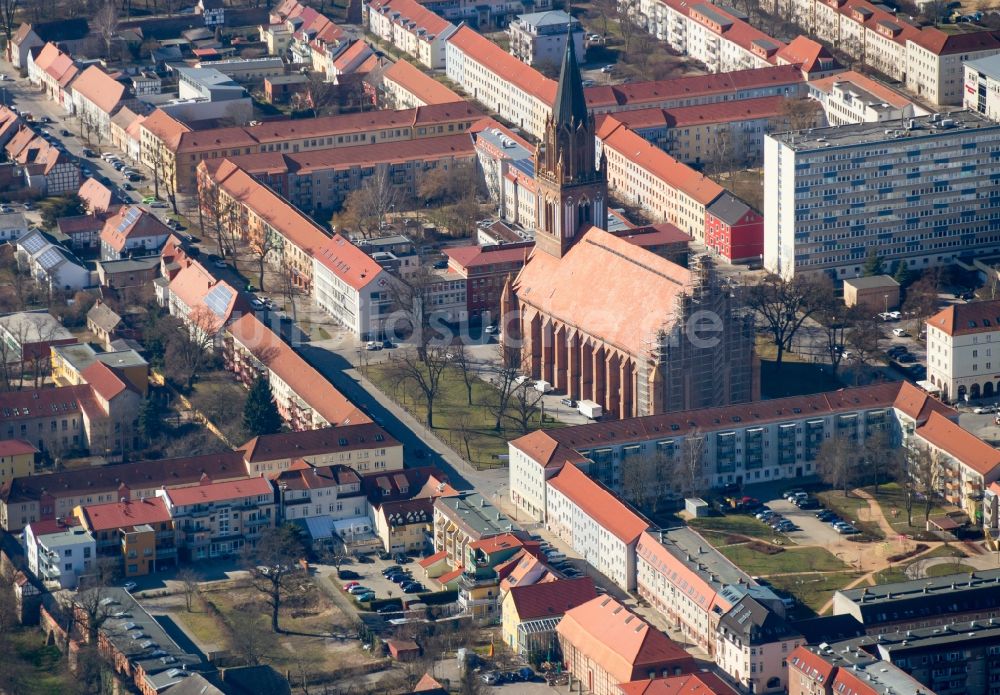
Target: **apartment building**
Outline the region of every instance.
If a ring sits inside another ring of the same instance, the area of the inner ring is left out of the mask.
[[[61,519],[32,522],[24,530],[24,546],[28,567],[35,576],[46,585],[54,585],[62,589],[75,589],[81,576],[96,566],[96,545],[94,536],[85,528],[72,519],[68,522]]]
[[[239,382],[249,389],[259,376],[265,376],[270,386],[277,408],[283,419],[292,430],[307,430],[324,428],[368,420],[366,416],[324,377],[251,312],[239,317],[228,326],[223,339],[223,355],[226,368],[233,372]]]
[[[423,551],[433,548],[433,530],[434,502],[437,497],[459,494],[447,481],[447,477],[434,466],[401,469],[393,472],[365,474],[362,478],[362,488],[367,497],[369,513],[377,533],[386,552],[400,552]]]
[[[363,9],[367,28],[389,44],[415,58],[427,68],[440,69],[445,68],[447,40],[456,32],[456,26],[416,0],[371,0],[363,5]]]
[[[127,577],[142,576],[177,564],[174,522],[162,499],[157,496],[134,500],[126,497],[116,502],[79,506],[74,509],[74,517],[95,538],[97,555],[120,563],[121,573]]]
[[[39,452],[35,447],[26,441],[17,439],[0,440],[0,489],[16,478],[33,475],[35,471],[35,457]]]
[[[35,58],[29,53],[28,78],[31,83],[44,89],[46,97],[60,105],[66,113],[73,113],[73,95],[72,84],[80,72],[71,55],[64,52],[54,43],[47,43]]]
[[[438,169],[446,170],[460,164],[472,164],[476,161],[472,139],[467,133],[393,143],[381,143],[348,148],[328,148],[299,153],[267,152],[226,158],[218,167],[235,166],[271,188],[297,207],[319,217],[328,217],[332,211],[341,209],[350,193],[373,183],[373,179],[387,182],[399,200],[419,199],[419,185],[423,177]],[[213,163],[205,163],[208,170],[212,168]]]
[[[934,628],[971,621],[987,621],[1000,617],[1000,592],[996,588],[1000,583],[1000,568],[953,575],[940,576],[838,591],[834,594],[832,609],[833,615],[851,615],[861,623],[867,635],[891,635],[909,630]]]
[[[768,270],[788,278],[798,273],[827,273],[839,278],[859,277],[865,257],[874,249],[885,263],[904,262],[913,272],[947,264],[961,257],[1000,250],[1000,213],[988,201],[999,194],[1000,160],[987,154],[1000,151],[997,137],[1000,127],[974,111],[960,111],[910,119],[894,129],[879,123],[865,123],[771,135],[765,141],[764,265]]]
[[[442,104],[463,101],[463,97],[405,60],[399,60],[385,69],[382,74],[382,86],[385,99],[392,109],[409,109],[436,104]]]
[[[1000,56],[992,56],[969,61],[964,63],[964,74],[963,107],[977,112],[994,121],[1000,121]]]
[[[745,690],[754,693],[783,693],[787,687],[787,658],[795,648],[805,643],[804,637],[786,621],[783,616],[749,595],[743,595],[719,620],[717,635],[716,664]]]
[[[180,319],[207,348],[217,349],[221,343],[221,331],[228,323],[249,310],[248,301],[230,284],[222,280],[217,280],[201,263],[184,258],[180,268],[168,283],[165,302],[171,315]]]
[[[577,466],[614,491],[621,493],[622,468],[628,465],[628,457],[658,454],[674,459],[684,450],[701,454],[701,485],[705,488],[762,481],[796,478],[815,474],[815,458],[823,441],[834,436],[849,436],[860,442],[877,432],[887,432],[898,441],[910,434],[935,412],[954,419],[955,411],[906,381],[851,388],[807,396],[783,398],[738,405],[648,416],[615,423],[595,423],[530,433],[509,443],[510,499],[518,509],[537,521],[546,519],[548,482],[567,465]]]
[[[788,695],[830,695],[847,692],[859,695],[928,695],[932,692],[897,666],[861,650],[844,652],[843,647],[836,654],[832,644],[815,646],[800,646],[793,651],[788,660]],[[847,661],[840,655],[846,653]]]
[[[613,117],[608,116],[596,134],[599,150],[607,160],[608,190],[622,200],[646,210],[654,221],[671,223],[699,242],[705,242],[706,207],[723,195],[724,189],[705,175],[695,171],[652,144]]]
[[[225,452],[220,454],[213,454],[103,466],[15,478],[10,484],[0,489],[0,525],[10,533],[16,533],[32,522],[71,517],[76,506],[118,501],[122,498],[141,499],[154,496],[157,489],[165,485],[195,485],[205,476],[218,481],[243,478],[247,475],[242,456],[239,452]]]
[[[106,219],[100,235],[101,247],[101,261],[113,261],[125,259],[134,255],[139,256],[156,254],[173,232],[168,226],[152,213],[137,206],[123,206],[117,212]]]
[[[351,467],[338,464],[330,466],[311,464],[302,459],[297,459],[287,468],[279,472],[273,479],[278,492],[282,517],[284,521],[319,518],[332,520],[334,528],[338,527],[337,522],[364,517],[367,522],[367,502],[361,488],[361,478]]]
[[[195,130],[160,110],[153,111],[140,125],[143,164],[160,172],[163,179],[174,179],[178,192],[193,192],[198,184],[197,167],[201,161],[262,152],[293,153],[332,147],[345,147],[383,142],[395,142],[464,132],[483,115],[466,101],[398,111],[372,111],[315,118],[264,122],[253,126]]]
[[[589,477],[579,467],[566,466],[546,483],[548,489],[546,513],[547,527],[563,540],[586,561],[627,593],[636,588],[636,545],[641,534],[649,528],[650,522],[621,501],[608,489]]]
[[[213,482],[206,479],[196,485],[185,487],[170,487],[156,491],[156,496],[162,499],[173,520],[179,548],[186,561],[237,555],[245,545],[253,546],[263,531],[278,525],[278,510],[275,503],[275,493],[271,482],[265,478],[258,477],[224,482]]]
[[[448,269],[451,274],[464,280],[466,303],[464,309],[470,319],[482,319],[485,325],[500,318],[500,300],[503,289],[508,279],[515,277],[523,266],[534,245],[532,241],[518,243],[481,246],[456,246],[442,249],[448,259]]]
[[[861,123],[884,123],[928,115],[928,111],[900,93],[865,75],[854,71],[845,71],[832,76],[809,81],[809,95],[819,102],[825,114],[827,125],[834,126]]]
[[[681,0],[642,0],[625,8],[636,20],[658,39],[667,43],[672,48],[705,64],[710,72],[720,72],[767,67],[777,64],[777,54],[787,45],[750,26],[746,15],[733,8],[710,4],[690,4]]]
[[[544,658],[558,647],[558,640],[555,629],[565,612],[596,598],[594,583],[590,577],[580,577],[573,579],[556,579],[539,583],[516,584],[507,591],[501,601],[502,627],[502,639],[512,653],[525,658],[530,664]]]
[[[927,421],[916,429],[914,445],[928,450],[936,464],[936,489],[945,501],[966,511],[973,520],[979,515],[985,490],[1000,478],[1000,451],[949,419],[934,412]]]
[[[723,193],[705,208],[705,245],[727,263],[751,262],[756,263],[761,261],[763,254],[763,233],[764,221],[762,215],[728,191]]]
[[[950,402],[977,400],[981,398],[993,398],[998,394],[1000,369],[993,367],[992,349],[1000,340],[1000,301],[992,300],[947,306],[926,321],[927,378],[940,392],[943,399]]]
[[[301,460],[314,467],[347,466],[363,475],[392,475],[403,470],[403,445],[377,425],[366,419],[358,422],[327,428],[258,436],[245,443],[237,450],[243,456],[247,475],[272,477],[290,468],[294,462]]]
[[[599,596],[565,612],[556,629],[567,670],[577,679],[587,691],[596,695],[620,695],[619,685],[659,676],[673,676],[696,671],[694,659],[663,633],[610,596]]]
[[[560,65],[566,48],[567,36],[572,38],[576,55],[585,56],[584,30],[579,21],[561,9],[519,15],[510,25],[507,30],[511,54],[524,63],[530,66],[548,66],[553,69]]]
[[[127,94],[126,86],[114,78],[97,65],[92,65],[80,73],[72,84],[73,111],[81,120],[84,128],[99,134],[106,140],[110,139],[110,124],[111,118]]]
[[[445,551],[448,565],[456,569],[464,563],[468,545],[482,539],[509,533],[517,527],[510,518],[477,492],[461,492],[457,495],[437,497],[434,504],[433,533],[435,552]]]
[[[313,295],[318,305],[361,340],[379,339],[384,333],[387,319],[394,306],[391,284],[397,281],[370,256],[338,233],[317,248],[313,261]]]

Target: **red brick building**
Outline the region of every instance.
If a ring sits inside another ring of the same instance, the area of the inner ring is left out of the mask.
[[[762,259],[764,248],[763,238],[764,228],[763,216],[748,205],[728,192],[721,195],[705,209],[705,244],[728,263],[749,262]]]
[[[524,265],[534,246],[534,242],[525,242],[499,245],[480,246],[472,245],[444,249],[444,253],[448,256],[449,269],[467,282],[466,291],[467,311],[470,318],[478,318],[495,317],[499,315],[500,298],[507,276],[516,276]]]

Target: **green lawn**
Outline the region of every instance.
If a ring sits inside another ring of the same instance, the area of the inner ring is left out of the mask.
[[[465,384],[459,368],[449,368],[442,374],[440,388],[434,404],[434,427],[436,434],[465,459],[480,469],[502,465],[500,456],[508,453],[507,441],[524,435],[517,423],[505,418],[499,431],[495,429],[496,419],[487,404],[493,401],[496,391],[492,386],[478,379],[473,380],[472,396],[473,404],[469,406]],[[413,385],[400,382],[391,362],[364,367],[364,374],[383,392],[402,406],[421,422],[426,420],[425,400]],[[539,422],[540,411],[536,411],[529,424],[529,432],[541,427],[549,428],[563,426],[559,423],[546,417],[544,424]]]
[[[692,519],[687,522],[689,526],[699,531],[713,531],[717,534],[707,534],[706,536],[714,546],[727,544],[724,534],[736,534],[761,539],[770,540],[779,535],[762,522],[748,515],[732,515],[723,517],[712,517]],[[708,536],[715,536],[709,539]]]
[[[847,586],[861,575],[849,572],[838,572],[829,574],[810,574],[788,575],[773,578],[768,580],[774,587],[792,594],[803,604],[814,612],[818,612],[830,599],[834,592]]]
[[[909,581],[909,577],[905,574],[905,570],[908,565],[896,565],[892,567],[878,572],[874,576],[876,584],[885,584]]]
[[[196,598],[192,605],[193,611],[189,613],[185,608],[170,614],[175,621],[183,625],[185,629],[190,631],[198,640],[207,645],[213,645],[219,650],[225,650],[229,648],[229,638],[216,616],[208,611],[201,600]]]
[[[719,550],[731,561],[749,574],[763,576],[808,572],[841,571],[847,569],[847,565],[827,550],[815,547],[789,547],[783,552],[773,555],[769,555],[752,549],[747,546],[729,546]]]
[[[943,557],[947,557],[964,558],[969,556],[959,548],[950,545],[946,543],[931,550],[920,556],[921,559]]]
[[[932,539],[937,538],[926,531],[924,523],[924,505],[918,500],[914,505],[912,512],[914,524],[908,525],[902,489],[896,482],[880,485],[877,500],[881,506],[886,518],[898,533],[912,536],[919,539],[926,537]],[[935,503],[931,509],[931,516],[941,515],[945,513],[945,509]],[[867,491],[874,495],[874,487],[867,487]]]
[[[882,539],[885,535],[882,531],[877,521],[872,520],[871,510],[867,500],[856,496],[845,497],[842,490],[830,490],[818,493],[817,496],[824,505],[834,511],[845,519],[851,521],[860,530],[873,538]]]
[[[955,562],[957,563],[945,563],[931,566],[926,568],[926,575],[929,577],[936,577],[954,574],[968,573],[976,569],[970,565]]]
[[[21,670],[18,686],[18,692],[24,695],[60,695],[70,690],[72,682],[66,663],[56,646],[45,646],[43,633],[34,628],[15,628],[7,634],[7,643],[13,648],[17,661],[9,662],[11,666]]]

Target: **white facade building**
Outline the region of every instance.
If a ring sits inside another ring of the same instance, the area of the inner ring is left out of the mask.
[[[568,544],[590,564],[625,591],[633,591],[636,585],[636,546],[640,536],[649,527],[649,523],[616,498],[612,492],[598,484],[577,467],[569,465],[547,482],[548,491],[546,513],[547,527]]]
[[[544,12],[537,12],[521,15],[508,27],[511,54],[528,65],[536,66],[546,64],[551,67],[559,66],[565,51],[567,36],[571,31],[576,55],[581,57],[585,56],[584,30],[579,21],[559,8]]]
[[[977,111],[993,121],[1000,121],[1000,54],[964,63],[964,97],[963,106],[967,109]]]
[[[18,263],[29,270],[36,281],[55,291],[61,290],[68,291],[78,290],[92,285],[91,273],[73,253],[56,243],[40,230],[35,229],[21,237],[16,242]]]
[[[899,93],[860,73],[849,71],[809,82],[809,95],[822,105],[828,125],[835,126],[858,123],[881,123],[925,115],[929,112]]]
[[[796,647],[805,643],[804,637],[793,629],[782,616],[751,596],[743,596],[721,619],[717,634],[716,663],[746,691],[753,693],[779,693],[787,690],[787,658]]]
[[[317,249],[313,258],[313,296],[320,307],[362,340],[369,340],[381,335],[388,314],[392,306],[392,295],[389,285],[395,280],[375,260],[344,237],[338,234]]]
[[[428,68],[444,69],[446,60],[446,46],[448,39],[456,32],[456,26],[414,0],[374,0],[365,5],[364,9],[369,30],[396,48],[412,56]]]
[[[927,379],[938,389],[945,400],[964,402],[981,398],[993,398],[1000,395],[1000,313],[1000,301],[993,300],[948,306],[926,321]]]
[[[788,279],[798,273],[827,273],[841,279],[860,276],[866,255],[874,248],[885,263],[904,262],[915,271],[950,263],[959,257],[1000,250],[1000,216],[992,203],[1000,193],[1000,126],[975,112],[963,111],[910,119],[891,130],[876,122],[770,135],[765,139],[764,267]]]
[[[24,542],[29,569],[45,584],[56,584],[63,589],[73,589],[77,587],[80,575],[91,569],[96,560],[96,542],[92,534],[80,525],[68,526],[55,520],[35,522],[28,525],[24,532]]]
[[[23,213],[15,212],[0,214],[0,242],[16,240],[28,232],[28,224]]]

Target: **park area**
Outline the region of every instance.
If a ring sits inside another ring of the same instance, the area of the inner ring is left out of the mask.
[[[463,458],[480,470],[502,465],[508,452],[507,441],[537,429],[559,427],[560,423],[544,413],[539,403],[519,402],[517,396],[511,397],[502,412],[499,403],[499,390],[492,385],[471,374],[468,388],[460,365],[448,365],[441,373],[433,407],[433,429],[435,434]],[[426,422],[426,396],[401,370],[398,362],[389,361],[363,367],[363,373],[385,394],[405,409],[419,421]]]

